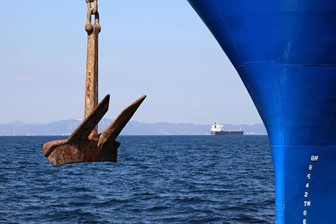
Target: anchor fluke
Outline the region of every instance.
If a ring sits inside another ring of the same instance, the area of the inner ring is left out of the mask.
[[[82,122],[75,130],[67,140],[57,140],[49,142],[42,144],[42,150],[46,157],[50,157],[49,156],[56,148],[57,147],[66,144],[79,144],[84,141],[84,142],[91,138],[90,134],[91,134],[93,130],[101,119],[105,114],[108,110],[109,100],[109,95],[107,95],[89,116],[82,121]]]
[[[116,138],[120,133],[134,114],[146,97],[146,94],[138,99],[133,103],[122,111],[117,117],[111,124],[111,125],[102,132],[99,137],[98,146],[99,147],[104,144],[105,144],[106,141],[114,141]]]
[[[96,137],[89,134],[91,134],[93,129],[97,126],[98,123],[106,113],[108,111],[110,96],[109,94],[104,97],[104,98],[98,105],[94,110],[93,112],[88,115],[72,134],[69,138],[69,141],[76,143],[81,139],[91,138],[95,138]]]

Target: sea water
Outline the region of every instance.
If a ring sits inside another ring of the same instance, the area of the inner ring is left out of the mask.
[[[121,143],[117,163],[94,163],[72,164],[54,168],[44,156],[40,147],[43,142],[63,137],[0,137],[0,223],[250,223],[274,223],[274,178],[269,143],[266,136],[248,136],[236,137],[214,136],[122,136],[118,139]]]

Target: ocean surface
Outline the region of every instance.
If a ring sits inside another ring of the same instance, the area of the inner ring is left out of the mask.
[[[0,137],[0,223],[190,223],[274,223],[274,178],[269,143],[266,136],[246,136],[238,137],[216,136],[122,136],[118,139],[121,143],[119,150],[118,163],[94,163],[72,164],[54,168],[43,155],[40,146],[43,142],[63,137]]]

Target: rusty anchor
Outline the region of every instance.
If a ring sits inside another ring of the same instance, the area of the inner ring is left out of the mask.
[[[146,97],[145,95],[141,97],[122,111],[112,123],[100,134],[98,134],[98,123],[103,117],[108,110],[110,96],[108,94],[98,105],[98,36],[102,28],[99,23],[98,0],[85,0],[88,6],[87,21],[85,27],[88,36],[87,45],[86,80],[84,114],[84,119],[77,129],[72,133],[68,139],[51,141],[42,144],[42,150],[44,154],[53,166],[58,166],[71,163],[94,162],[117,162],[117,153],[120,143],[115,140]],[[91,22],[94,15],[94,24]]]

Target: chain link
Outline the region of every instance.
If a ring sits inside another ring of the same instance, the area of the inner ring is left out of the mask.
[[[87,16],[87,21],[85,27],[86,32],[90,35],[91,33],[95,31],[99,33],[101,31],[101,27],[99,21],[98,3],[98,0],[85,0],[87,4],[88,9]],[[94,25],[92,25],[92,16],[94,16]],[[92,4],[93,2],[93,6]]]

